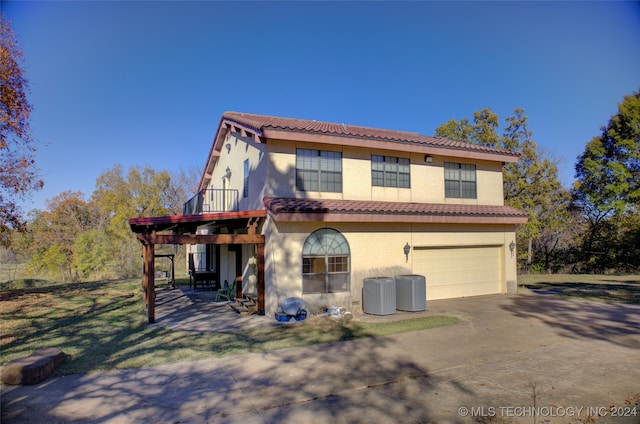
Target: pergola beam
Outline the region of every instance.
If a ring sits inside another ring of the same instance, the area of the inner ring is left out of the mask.
[[[207,235],[197,234],[159,234],[152,232],[150,233],[137,234],[138,239],[145,245],[150,244],[213,244],[217,245],[240,244],[265,244],[265,236],[261,234],[211,234]]]

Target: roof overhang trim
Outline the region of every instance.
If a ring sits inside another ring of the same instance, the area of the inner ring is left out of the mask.
[[[460,205],[421,204],[413,204],[413,210],[401,209],[397,211],[392,210],[395,204],[388,202],[330,201],[326,203],[320,200],[313,200],[313,207],[307,207],[303,204],[309,199],[264,198],[269,216],[275,221],[294,222],[357,222],[380,223],[428,223],[451,224],[501,224],[512,225],[523,224],[528,221],[528,214],[517,209],[505,206],[471,206],[467,208]],[[301,202],[300,207],[296,206],[297,201]],[[332,204],[338,202],[338,207]]]
[[[379,223],[427,223],[450,224],[512,224],[514,225],[526,223],[528,219],[520,217],[504,217],[473,215],[430,215],[408,214],[344,213],[331,212],[325,213],[315,213],[297,212],[289,213],[285,212],[275,213],[269,211],[269,215],[276,221],[287,222],[356,222]]]
[[[468,150],[452,147],[428,145],[428,144],[409,141],[387,140],[374,139],[367,137],[359,137],[329,134],[321,134],[317,133],[275,129],[264,129],[264,137],[268,139],[278,139],[282,140],[306,142],[355,147],[365,147],[376,149],[397,151],[463,158],[494,161],[512,163],[516,163],[519,159],[519,155],[510,155],[491,152],[486,152],[479,150]]]

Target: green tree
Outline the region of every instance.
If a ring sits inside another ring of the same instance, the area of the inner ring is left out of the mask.
[[[9,21],[0,14],[0,246],[8,246],[12,230],[24,231],[26,227],[18,202],[25,199],[31,192],[41,189],[43,185],[36,167],[34,157],[36,149],[34,139],[32,138],[29,120],[32,107],[27,98],[29,84],[25,73],[21,66],[23,55]]]
[[[490,109],[486,108],[474,113],[473,124],[466,118],[459,121],[451,120],[436,129],[436,135],[460,141],[514,151],[520,153],[520,160],[516,163],[507,163],[503,169],[503,187],[506,204],[519,208],[529,213],[529,220],[527,224],[519,226],[517,231],[518,245],[527,245],[526,258],[527,265],[531,266],[534,259],[533,250],[546,248],[544,267],[548,269],[550,265],[549,260],[553,251],[557,246],[560,235],[568,220],[567,206],[569,197],[559,181],[557,167],[550,159],[540,159],[537,146],[528,127],[528,119],[523,109],[519,108],[514,109],[513,114],[505,119],[506,126],[499,136],[499,117]],[[546,241],[542,244],[543,233]]]
[[[109,226],[113,232],[125,238],[130,237],[130,231],[128,225],[128,220],[133,217],[160,216],[170,214],[174,195],[170,174],[166,171],[156,172],[148,166],[143,168],[137,167],[130,167],[126,175],[120,165],[116,165],[98,177],[92,198],[103,214],[111,217]]]
[[[143,168],[137,167],[130,167],[126,175],[120,165],[116,165],[98,177],[92,200],[103,216],[109,217],[107,231],[115,252],[114,259],[119,270],[126,275],[134,275],[138,273],[141,265],[139,244],[129,227],[128,220],[134,217],[163,216],[176,213],[176,188],[172,185],[170,174],[166,171],[156,171],[147,166]]]
[[[619,261],[608,254],[612,251],[611,239],[611,229],[617,226],[611,219],[620,220],[625,217],[631,222],[636,222],[635,216],[639,213],[640,187],[640,90],[630,95],[625,96],[618,106],[618,113],[611,117],[606,127],[602,127],[600,136],[594,138],[587,144],[583,153],[579,156],[575,167],[576,177],[572,192],[572,204],[574,209],[582,213],[587,222],[588,230],[583,240],[582,250],[589,256],[586,262],[593,265],[590,269],[598,271]]]
[[[31,268],[35,270],[46,270],[56,275],[59,274],[65,280],[75,278],[72,263],[74,247],[76,240],[79,235],[95,226],[96,211],[84,200],[81,192],[66,191],[47,201],[47,209],[43,211],[34,211],[34,217],[29,226],[31,237],[29,241],[29,248],[33,255],[31,262]]]
[[[459,121],[452,119],[441,125],[436,130],[435,135],[457,141],[471,143],[475,143],[473,127],[468,118],[463,118]]]
[[[119,256],[107,232],[102,229],[91,229],[80,234],[76,239],[73,248],[73,264],[74,268],[82,279],[86,279],[92,277],[99,278],[120,276],[117,270],[117,265],[113,258]]]
[[[576,165],[576,181],[573,188],[574,200],[584,213],[595,221],[616,214],[631,210],[637,211],[640,198],[640,91],[624,97],[618,108],[618,113],[611,117],[607,126],[602,128],[602,134],[598,137],[594,137],[586,146],[584,151],[578,158]]]

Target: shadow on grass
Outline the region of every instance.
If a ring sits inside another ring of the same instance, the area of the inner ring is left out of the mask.
[[[603,283],[571,282],[540,282],[523,285],[528,289],[538,294],[554,295],[573,298],[621,303],[640,303],[640,281],[634,281],[634,280],[622,282],[617,280],[603,280]]]
[[[186,362],[173,367],[142,368],[106,374],[73,375],[32,388],[22,386],[3,398],[3,419],[20,421],[37,415],[43,422],[68,422],[79,419],[86,422],[101,423],[123,420],[130,422],[260,422],[294,422],[303,417],[314,417],[314,422],[399,422],[428,422],[438,401],[426,399],[424,393],[432,391],[438,383],[449,384],[445,377],[430,374],[428,370],[408,359],[389,358],[384,352],[389,348],[385,339],[368,338],[357,342],[341,342],[319,345],[312,353],[307,350],[287,349],[265,355],[259,354],[229,358],[225,360]],[[460,382],[454,382],[471,393],[471,389]]]
[[[2,422],[18,422],[36,419],[41,422],[60,422],[79,421],[103,423],[121,419],[131,422],[171,422],[253,421],[270,422],[295,422],[301,417],[314,417],[316,422],[365,422],[376,421],[397,422],[398,416],[408,422],[427,422],[438,404],[425,399],[424,393],[433,391],[437,384],[452,384],[468,393],[474,392],[461,381],[451,381],[446,375],[434,375],[405,355],[387,355],[393,339],[371,336],[366,327],[354,321],[329,320],[318,323],[313,332],[306,325],[288,325],[215,333],[174,331],[165,327],[148,328],[139,291],[131,297],[112,296],[108,300],[98,286],[87,285],[80,296],[72,291],[50,289],[43,301],[56,303],[54,308],[39,308],[22,340],[19,335],[2,348],[15,353],[31,341],[40,339],[68,352],[67,346],[74,346],[71,359],[59,369],[65,378],[49,380],[37,386],[16,388],[2,398]],[[77,370],[92,371],[115,367],[128,368],[114,373],[69,374]],[[79,300],[87,303],[69,316],[67,310]],[[22,292],[22,298],[12,297],[17,302],[34,296],[33,292]],[[150,368],[154,361],[179,363]],[[310,349],[283,349],[281,348],[316,344]],[[180,301],[176,290],[176,299],[165,299],[166,305]],[[16,319],[27,310],[18,310],[11,315]],[[125,293],[138,283],[121,286]],[[191,307],[206,308],[207,302],[201,302]]]
[[[85,291],[93,291],[98,290],[113,283],[122,280],[106,280],[87,282],[69,282],[62,283],[39,279],[22,279],[3,283],[0,287],[0,301],[11,300],[29,294],[47,294],[56,295],[68,292],[75,292],[80,290]]]

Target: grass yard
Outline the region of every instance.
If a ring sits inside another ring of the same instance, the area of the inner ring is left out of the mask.
[[[0,263],[0,284],[14,279],[18,276],[24,274],[24,270],[27,265],[23,264]]]
[[[164,327],[148,328],[138,279],[79,283],[51,283],[40,280],[22,280],[0,288],[0,334],[1,364],[44,347],[57,347],[70,356],[56,372],[59,375],[165,364],[180,361],[189,361],[252,352],[259,352],[367,337],[375,337],[410,331],[422,330],[460,322],[456,317],[434,316],[392,322],[364,323],[355,320],[311,319],[299,325],[286,325],[270,328],[246,330],[223,333],[199,333],[175,331]]]
[[[607,275],[574,275],[550,274],[548,275],[522,275],[518,277],[518,283],[520,287],[536,293],[561,297],[604,302],[640,303],[640,275],[619,276]]]

